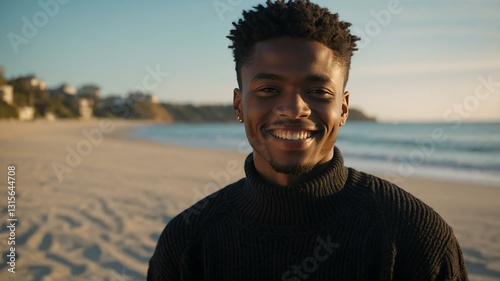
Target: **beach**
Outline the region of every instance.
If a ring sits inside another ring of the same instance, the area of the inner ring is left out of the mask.
[[[243,177],[243,161],[247,155],[241,153],[179,146],[155,142],[126,135],[125,131],[151,123],[116,120],[93,120],[89,121],[38,121],[32,122],[0,121],[0,155],[2,226],[0,241],[3,262],[0,266],[0,280],[145,280],[149,259],[153,253],[158,238],[165,225],[171,218],[203,197]],[[401,186],[433,208],[452,226],[464,253],[471,280],[500,280],[500,187],[408,177]],[[11,252],[8,238],[12,236],[7,219],[8,188],[7,183],[8,167],[15,167],[15,273],[11,273],[7,255]]]

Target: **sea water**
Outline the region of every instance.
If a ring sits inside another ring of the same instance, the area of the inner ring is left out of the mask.
[[[382,174],[397,181],[410,177],[420,177],[492,185],[500,187],[500,123],[464,123],[460,124],[440,123],[403,123],[397,124],[366,122],[350,122],[339,130],[336,145],[341,151],[346,165],[366,172]],[[251,153],[251,148],[247,141],[243,124],[173,124],[171,125],[157,125],[140,127],[131,132],[132,135],[166,143],[195,147],[227,150],[245,154]]]

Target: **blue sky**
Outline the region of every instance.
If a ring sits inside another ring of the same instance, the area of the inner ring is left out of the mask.
[[[239,18],[242,11],[265,1],[220,0],[166,1],[131,1],[65,0],[17,1],[11,0],[0,3],[0,65],[4,67],[7,78],[33,73],[53,88],[64,82],[77,87],[90,83],[101,87],[104,95],[116,94],[123,95],[142,84],[150,68],[169,74],[160,76],[152,92],[165,102],[228,103],[232,102],[232,91],[236,84],[234,65],[227,35],[232,27],[231,23]],[[352,32],[362,37],[361,50],[354,55],[347,89],[351,94],[351,105],[385,121],[448,121],[460,119],[464,121],[500,120],[500,1],[494,0],[402,0],[324,1],[314,1],[340,14],[341,19],[352,23]],[[31,24],[35,27],[35,31],[25,27]],[[377,19],[382,14],[391,16]]]

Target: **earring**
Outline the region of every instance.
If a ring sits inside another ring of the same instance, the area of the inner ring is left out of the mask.
[[[241,123],[243,123],[243,121],[239,115],[236,116],[238,122]]]

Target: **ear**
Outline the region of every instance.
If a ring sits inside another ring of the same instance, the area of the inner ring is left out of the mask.
[[[237,118],[241,118],[242,121],[243,119],[242,100],[242,93],[240,89],[239,88],[235,88],[233,91],[233,110]]]
[[[342,97],[342,108],[341,119],[341,123],[342,125],[346,123],[348,117],[349,109],[349,92],[347,91],[345,91]]]

